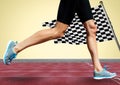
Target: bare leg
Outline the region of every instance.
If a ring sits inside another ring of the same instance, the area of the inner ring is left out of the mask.
[[[87,33],[87,45],[92,58],[93,63],[94,67],[94,70],[99,71],[101,71],[103,69],[100,63],[98,56],[98,52],[96,40],[96,34],[97,28],[95,24],[94,25],[94,20],[89,20],[85,22],[84,25],[86,29]]]
[[[65,31],[66,31],[66,30],[68,26],[69,25],[64,24],[60,22],[57,22],[56,27],[52,29],[51,28],[49,29],[42,30],[37,32],[23,41],[19,43],[14,47],[14,51],[17,53],[18,53],[28,47],[38,44],[42,43],[46,41],[58,38],[63,36]]]
[[[17,44],[14,48],[15,52],[18,53],[28,47],[42,43],[46,41],[58,38],[63,36],[66,29],[67,29],[68,25],[58,22],[56,25],[57,26],[53,29],[48,29],[39,31],[34,34],[23,41]],[[86,28],[88,34],[87,38],[87,42],[88,48],[92,57],[93,63],[95,70],[100,71],[102,70],[102,67],[100,63],[98,58],[98,54],[96,40],[96,36],[95,31],[96,33],[96,28],[94,24],[93,23],[94,21],[92,20],[90,20],[86,22],[85,21],[84,25]]]

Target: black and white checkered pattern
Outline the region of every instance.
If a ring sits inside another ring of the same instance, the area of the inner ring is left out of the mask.
[[[102,5],[98,5],[97,7],[91,8],[95,22],[98,27],[97,32],[96,40],[100,42],[102,42],[106,40],[112,40],[114,37],[114,33],[112,32],[112,28],[110,27],[112,27],[108,17],[107,16],[105,11]],[[72,21],[70,25],[66,31],[64,37],[54,40],[54,43],[63,43],[76,44],[78,45],[82,43],[85,44],[86,44],[86,35],[87,37],[86,31],[81,22],[79,18],[78,17],[77,13],[75,13],[75,16]],[[45,26],[50,26],[48,27],[54,28],[56,23],[56,20],[52,20],[51,22],[46,22],[42,25]]]

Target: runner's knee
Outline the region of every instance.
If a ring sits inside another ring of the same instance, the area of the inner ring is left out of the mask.
[[[56,28],[51,29],[53,30],[53,33],[52,38],[54,39],[63,37],[65,32],[64,30],[60,30]]]
[[[87,23],[85,26],[87,33],[87,35],[96,35],[97,29],[96,23],[95,25],[93,22],[89,22],[91,23]]]
[[[89,32],[88,30],[89,34],[96,34],[97,30],[97,26],[94,24],[89,24],[89,30],[90,28]]]

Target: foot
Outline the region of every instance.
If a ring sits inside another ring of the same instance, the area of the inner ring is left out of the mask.
[[[103,79],[109,79],[114,77],[118,75],[116,73],[112,73],[110,72],[105,69],[104,69],[100,72],[94,71],[94,79],[98,80]]]
[[[8,65],[11,64],[12,60],[17,57],[16,56],[17,54],[13,51],[14,45],[15,47],[17,43],[13,41],[9,41],[8,45],[7,46],[6,50],[4,54],[3,60],[4,64]]]

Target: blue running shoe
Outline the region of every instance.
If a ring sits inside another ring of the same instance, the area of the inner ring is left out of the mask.
[[[94,71],[94,79],[98,80],[103,79],[109,79],[114,77],[118,75],[116,73],[112,73],[108,71],[104,68],[101,72],[98,72]]]
[[[8,65],[12,63],[11,62],[15,57],[16,59],[16,55],[18,55],[13,51],[14,45],[15,47],[17,43],[13,41],[9,41],[9,42],[6,49],[3,59],[4,64]]]

